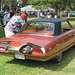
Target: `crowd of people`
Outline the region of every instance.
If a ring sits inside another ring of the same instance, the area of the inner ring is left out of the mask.
[[[57,18],[57,15],[52,12],[50,14],[50,11],[48,9],[46,14],[45,15],[44,11],[41,10],[41,13],[39,10],[37,13],[37,17],[40,18],[54,18],[52,17]]]
[[[15,34],[20,31],[20,30],[27,21],[27,18],[28,14],[25,10],[22,14],[20,9],[15,10],[17,9],[15,9],[11,12],[6,13],[2,12],[1,15],[1,25],[5,26],[4,29],[6,38],[7,37],[8,37]],[[50,13],[48,9],[47,14],[46,16],[43,11],[40,12],[39,10],[37,13],[37,17],[40,18],[49,18],[53,17],[53,14]],[[57,18],[56,14],[54,17],[55,18]]]
[[[45,12],[41,10],[42,11],[38,11],[34,14],[32,14],[31,16],[31,11],[30,13],[25,11],[24,12],[26,16],[25,18],[25,22],[27,22],[27,17],[29,16],[30,17],[33,15],[33,17],[36,16],[34,17],[41,18],[54,18],[52,17],[57,18],[57,14],[56,16],[52,11],[51,14],[49,10],[47,10],[46,14]],[[6,25],[8,23],[11,18],[16,12],[16,9],[14,9],[13,12],[4,13],[3,11],[1,14],[1,25]],[[19,9],[17,10],[19,14],[20,16],[21,14],[21,10]]]
[[[17,9],[15,9],[11,12],[1,12],[0,16],[1,18],[1,25],[3,26],[7,24],[13,15],[15,15],[16,12],[18,12],[20,16],[22,14],[20,9],[15,10]],[[27,15],[28,15],[26,11],[24,11],[25,16],[26,14],[25,21],[26,23],[27,21]]]
[[[18,31],[19,33],[19,31],[27,21],[27,14],[25,10],[24,13],[23,12],[22,14],[20,9],[15,10],[17,9],[14,9],[13,12],[10,12],[6,14],[3,12],[2,11],[1,18],[1,25],[5,25],[4,29],[5,33],[5,36],[8,37],[17,33]]]

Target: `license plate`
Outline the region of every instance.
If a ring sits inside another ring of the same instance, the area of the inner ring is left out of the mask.
[[[15,58],[17,59],[21,59],[25,60],[25,55],[23,54],[15,54]]]

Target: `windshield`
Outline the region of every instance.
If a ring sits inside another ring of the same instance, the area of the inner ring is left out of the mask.
[[[27,30],[22,31],[22,33],[32,33],[30,34],[36,33],[37,35],[37,33],[41,34],[39,33],[44,34],[53,34],[54,26],[54,24],[52,23],[30,23],[26,29]]]

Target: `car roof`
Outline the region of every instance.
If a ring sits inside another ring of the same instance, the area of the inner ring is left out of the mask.
[[[39,19],[29,20],[28,23],[41,22],[45,22],[56,23],[60,22],[67,21],[67,19],[59,19],[49,18],[51,19],[47,18],[48,19],[45,18],[43,19]]]

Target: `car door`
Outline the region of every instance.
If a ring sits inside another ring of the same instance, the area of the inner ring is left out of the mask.
[[[64,22],[62,22],[62,35],[63,39],[62,42],[63,42],[65,47],[67,47],[71,46],[74,40],[71,39],[74,39],[74,35],[72,27],[71,27],[67,21]]]

